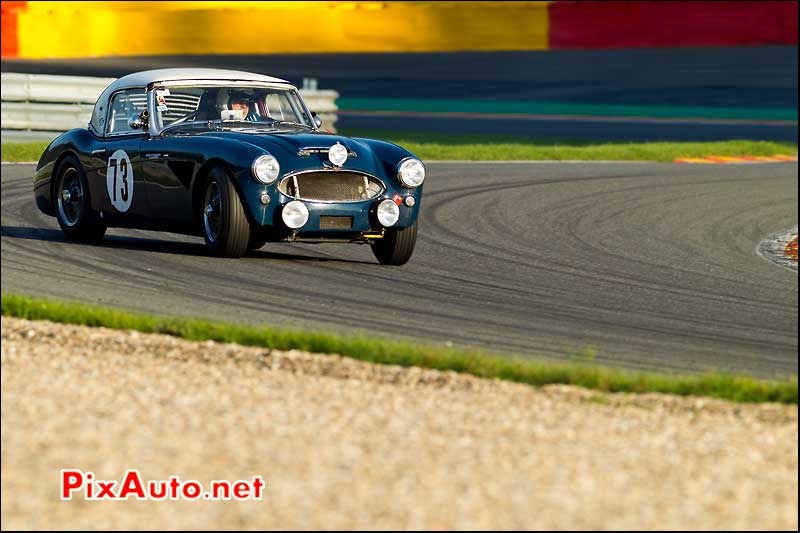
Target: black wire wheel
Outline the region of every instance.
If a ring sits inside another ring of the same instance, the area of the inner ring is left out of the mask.
[[[247,251],[250,240],[250,227],[242,204],[238,194],[226,171],[220,166],[211,171],[205,183],[201,208],[202,229],[206,244],[211,253],[218,256],[236,258],[241,257]]]
[[[85,201],[85,197],[77,170],[73,167],[68,167],[65,171],[62,177],[57,198],[58,209],[60,218],[64,224],[69,227],[74,227],[80,220],[80,216],[83,210]]]
[[[84,172],[79,162],[71,156],[64,159],[57,170],[55,185],[53,191],[57,220],[63,232],[68,239],[95,242],[102,239],[107,228],[100,220],[97,214],[91,210],[91,206],[88,183]]]
[[[387,229],[383,238],[375,240],[372,244],[372,250],[374,255],[380,264],[398,266],[407,263],[413,253],[417,237],[417,222],[415,221],[413,225],[406,228]]]
[[[211,180],[208,184],[205,194],[203,216],[203,220],[205,235],[210,245],[217,241],[220,237],[222,222],[222,200],[221,202],[219,187],[216,180]]]

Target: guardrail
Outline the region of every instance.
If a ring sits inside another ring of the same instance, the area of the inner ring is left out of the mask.
[[[2,73],[0,77],[1,85],[0,120],[4,134],[9,130],[24,132],[61,132],[76,128],[86,127],[90,119],[94,104],[100,94],[115,78],[106,78],[9,73]],[[338,110],[335,101],[339,94],[332,90],[299,89],[310,110],[317,112],[323,123],[323,128],[335,131]]]

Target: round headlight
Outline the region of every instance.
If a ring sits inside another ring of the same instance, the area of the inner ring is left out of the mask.
[[[347,148],[343,145],[338,142],[329,148],[328,157],[331,163],[340,168],[346,161],[348,157],[348,152]]]
[[[400,181],[405,187],[414,188],[420,186],[423,182],[425,178],[425,168],[422,162],[417,159],[410,158],[403,161],[398,165],[397,174]]]
[[[397,223],[400,213],[399,207],[397,205],[392,199],[385,199],[378,204],[377,211],[377,217],[379,222],[385,227],[390,227]]]
[[[309,213],[308,209],[302,201],[294,200],[289,202],[284,206],[281,214],[284,224],[291,229],[296,229],[300,228],[306,224],[309,218]]]
[[[252,169],[253,176],[260,182],[266,184],[274,182],[280,174],[280,166],[276,158],[270,154],[266,154],[259,157],[253,162]]]

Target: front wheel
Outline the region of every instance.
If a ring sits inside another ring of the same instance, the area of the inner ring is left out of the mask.
[[[411,226],[400,229],[387,229],[383,238],[376,240],[372,245],[372,251],[379,263],[383,265],[403,265],[411,258],[415,246],[417,235],[417,224],[416,222]]]
[[[96,213],[92,211],[90,206],[88,181],[81,165],[74,157],[68,156],[59,166],[56,176],[56,183],[53,191],[57,221],[67,239],[88,242],[97,242],[102,240],[107,228],[98,218]]]
[[[242,204],[233,183],[224,169],[218,167],[212,171],[205,185],[202,208],[202,228],[207,247],[215,255],[223,257],[238,258],[245,254],[250,240],[250,227]]]

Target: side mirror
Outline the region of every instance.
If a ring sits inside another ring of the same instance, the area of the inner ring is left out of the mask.
[[[128,122],[128,126],[132,129],[140,129],[144,128],[147,124],[147,115],[145,111],[140,114],[135,114],[131,116]]]
[[[317,113],[312,111],[311,114],[313,118],[313,121],[317,128],[320,128],[322,125],[322,121],[317,115]]]

